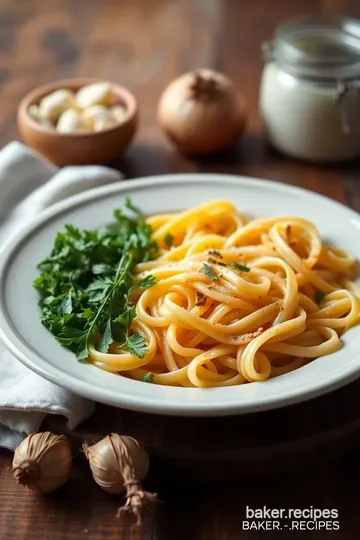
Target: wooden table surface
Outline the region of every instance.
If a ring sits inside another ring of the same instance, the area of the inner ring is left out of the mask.
[[[136,140],[123,158],[116,163],[129,178],[163,173],[196,171],[234,173],[267,178],[304,187],[333,198],[360,211],[359,164],[353,164],[342,168],[314,167],[282,157],[268,147],[263,137],[258,110],[258,92],[262,63],[259,44],[271,36],[276,25],[286,18],[311,13],[341,13],[360,17],[359,0],[55,0],[0,0],[0,145],[18,137],[15,122],[16,108],[22,96],[35,86],[56,79],[75,76],[93,76],[107,78],[123,83],[133,90],[138,98],[141,112],[141,126]],[[214,483],[210,469],[206,486],[188,481],[184,486],[172,481],[171,472],[161,479],[163,504],[155,514],[149,514],[141,530],[135,531],[113,517],[118,504],[117,499],[102,492],[80,466],[76,468],[71,483],[47,498],[28,493],[14,483],[10,469],[11,453],[0,451],[0,539],[5,540],[72,540],[83,538],[88,540],[142,538],[148,540],[212,540],[294,538],[355,540],[359,538],[359,497],[360,468],[357,450],[355,446],[339,459],[322,463],[304,473],[251,478],[222,484]],[[179,155],[165,140],[156,124],[155,117],[157,99],[165,85],[180,73],[203,66],[219,69],[230,75],[248,100],[249,124],[245,138],[232,153],[221,159],[194,161]],[[340,531],[289,532],[242,531],[246,505],[253,508],[265,505],[272,508],[333,508],[339,511]],[[338,405],[334,400],[328,411],[329,417]],[[115,415],[116,411],[106,407],[103,414]]]

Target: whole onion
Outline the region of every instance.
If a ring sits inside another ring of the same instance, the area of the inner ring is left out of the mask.
[[[200,154],[215,153],[223,150],[232,145],[243,132],[246,124],[246,112],[245,101],[242,95],[237,92],[231,80],[221,73],[207,69],[201,69],[186,74],[176,79],[165,89],[160,98],[157,111],[158,123],[173,143],[181,150],[187,153]]]
[[[118,511],[117,516],[119,516],[124,512],[131,512],[137,519],[137,523],[141,524],[141,511],[148,503],[157,501],[157,494],[150,493],[142,489],[139,482],[145,478],[149,469],[149,457],[144,447],[137,442],[134,438],[113,433],[91,446],[86,443],[82,444],[85,455],[89,462],[93,477],[95,481],[101,488],[110,493],[124,494],[126,498],[126,503]]]
[[[72,454],[70,441],[64,436],[60,435],[56,435],[50,432],[33,433],[24,439],[15,450],[12,464],[14,476],[17,482],[25,486],[29,489],[42,493],[49,493],[60,487],[67,482],[70,476],[72,464]]]

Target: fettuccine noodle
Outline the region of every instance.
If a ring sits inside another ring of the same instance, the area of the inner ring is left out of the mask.
[[[352,280],[356,260],[348,253],[323,243],[313,223],[294,216],[248,220],[228,200],[216,200],[183,212],[151,216],[148,220],[159,247],[159,255],[155,260],[137,265],[137,276],[139,280],[150,274],[156,278],[156,284],[144,291],[137,289],[133,293],[137,314],[131,329],[144,335],[148,350],[143,358],[137,358],[114,342],[107,354],[91,349],[91,361],[100,368],[141,380],[148,372],[153,373],[153,383],[189,387],[218,387],[261,381],[290,372],[319,357],[332,353],[340,348],[342,334],[360,320],[360,289]]]

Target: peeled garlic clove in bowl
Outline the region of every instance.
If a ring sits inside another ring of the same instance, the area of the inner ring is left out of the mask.
[[[77,91],[76,96],[76,102],[78,107],[83,110],[94,105],[110,106],[112,97],[111,89],[111,85],[106,82],[98,82],[84,86]]]
[[[81,118],[83,123],[86,128],[96,131],[100,131],[109,127],[114,124],[114,120],[109,109],[104,106],[100,105],[94,105],[85,109],[82,114]]]
[[[70,108],[76,108],[75,94],[69,90],[65,89],[59,89],[49,94],[42,98],[39,105],[39,118],[45,119],[53,123],[57,122],[61,114],[66,110]]]
[[[101,83],[102,92],[89,98],[89,103],[105,100],[106,103],[95,103],[89,106],[101,106],[107,108],[110,112],[113,106],[121,105],[125,111],[122,120],[116,120],[112,114],[106,116],[106,121],[98,120],[96,130],[90,127],[81,119],[80,127],[75,113],[67,114],[62,118],[57,131],[56,126],[65,110],[61,111],[57,120],[47,124],[48,129],[44,128],[45,122],[43,116],[37,119],[37,110],[32,105],[38,106],[43,99],[59,90],[67,89],[75,99],[75,106],[72,100],[66,109],[75,109],[82,116],[84,110],[76,102],[76,95],[86,88],[94,88],[99,90],[99,80],[80,78],[58,81],[38,87],[27,94],[22,100],[18,109],[18,127],[20,135],[24,143],[53,163],[59,166],[72,165],[107,164],[124,152],[131,142],[136,132],[138,125],[138,107],[136,98],[127,88],[115,83]]]
[[[66,109],[60,116],[58,121],[56,125],[56,130],[61,133],[69,133],[74,132],[85,127],[82,121],[81,114],[75,109]]]
[[[59,133],[73,133],[80,130],[89,130],[97,132],[113,127],[116,123],[120,123],[126,118],[126,109],[122,104],[110,105],[113,100],[110,83],[104,82],[96,82],[82,87],[75,93],[70,90],[62,88],[50,93],[43,98],[38,105],[34,104],[29,107],[27,111],[31,119],[46,127],[55,129]]]
[[[31,118],[35,121],[40,121],[39,108],[37,105],[30,105],[27,110],[28,113]]]
[[[27,111],[30,118],[34,121],[50,129],[54,129],[54,125],[50,120],[50,119],[44,117],[40,114],[40,110],[39,106],[35,105],[31,105],[28,109]]]
[[[112,116],[116,122],[122,122],[125,116],[126,112],[125,108],[121,105],[114,105],[110,110],[110,112]]]

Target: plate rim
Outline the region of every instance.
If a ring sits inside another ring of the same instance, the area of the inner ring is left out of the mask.
[[[90,189],[62,200],[43,211],[37,217],[17,231],[4,244],[0,252],[0,339],[8,350],[23,364],[37,374],[59,386],[59,376],[67,389],[80,396],[120,408],[142,412],[172,416],[227,416],[254,413],[267,410],[273,410],[319,397],[346,385],[360,376],[360,353],[348,367],[344,376],[340,378],[335,374],[324,383],[322,378],[311,386],[305,395],[301,390],[302,386],[277,398],[276,402],[260,399],[250,404],[227,402],[223,399],[219,402],[203,403],[165,404],[142,395],[140,405],[137,396],[126,395],[124,400],[118,394],[115,401],[112,396],[104,397],[104,390],[86,381],[78,381],[75,376],[64,372],[56,366],[49,364],[44,356],[40,357],[47,366],[46,370],[32,358],[37,355],[19,339],[11,323],[6,316],[7,311],[2,292],[5,284],[6,270],[12,259],[31,235],[41,226],[69,210],[78,208],[99,197],[106,197],[113,193],[124,194],[128,191],[138,190],[145,186],[154,185],[164,185],[175,182],[190,183],[194,180],[199,183],[212,183],[219,184],[222,180],[235,186],[253,184],[259,187],[310,197],[315,201],[321,200],[347,212],[349,216],[355,218],[360,222],[360,214],[353,209],[335,200],[307,189],[273,180],[268,180],[255,177],[233,174],[211,173],[176,173],[149,176],[133,179],[128,179]],[[214,388],[197,390],[209,392],[218,390]]]

